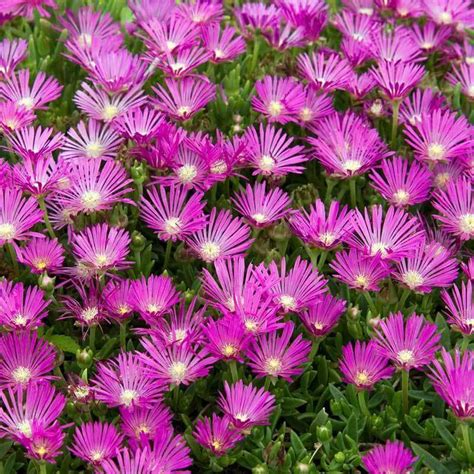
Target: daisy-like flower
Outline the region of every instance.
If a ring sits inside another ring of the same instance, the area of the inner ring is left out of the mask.
[[[104,462],[113,458],[120,452],[123,440],[123,435],[118,432],[114,425],[101,422],[87,422],[76,428],[70,450],[74,455],[97,468]]]
[[[167,52],[156,65],[169,76],[175,79],[179,79],[191,74],[193,70],[205,63],[213,56],[207,51],[199,46],[178,50],[175,55]]]
[[[139,474],[143,474],[151,472],[156,469],[156,463],[150,452],[150,448],[146,447],[143,449],[138,448],[136,449],[124,448],[114,457],[106,460],[101,464],[101,468],[105,474],[118,474],[122,473]],[[146,0],[146,2],[152,2],[157,0]],[[140,4],[145,3],[140,0]]]
[[[147,367],[155,379],[166,385],[173,384],[176,386],[182,385],[188,385],[199,379],[207,376],[216,359],[210,355],[206,349],[199,349],[193,348],[188,344],[174,345],[166,347],[158,345],[153,341],[141,338],[141,343],[145,350],[140,356],[143,362]]]
[[[232,429],[229,425],[229,420],[225,417],[220,417],[213,413],[212,418],[205,417],[197,421],[193,435],[196,440],[200,445],[209,450],[217,457],[224,455],[228,451],[236,446],[237,443],[243,439],[242,435],[238,430]]]
[[[382,206],[378,205],[371,208],[370,214],[366,207],[363,214],[358,210],[354,211],[353,218],[354,232],[348,238],[349,245],[371,256],[380,254],[382,258],[395,261],[410,254],[417,249],[421,242],[423,236],[423,232],[417,219],[410,214],[401,209],[390,206],[384,217]]]
[[[237,34],[236,29],[228,25],[222,29],[219,24],[214,24],[206,27],[202,32],[202,39],[204,48],[211,54],[210,61],[217,64],[219,63],[231,61],[246,51],[246,44],[243,38]]]
[[[7,101],[12,101],[28,110],[34,110],[45,109],[46,104],[55,100],[60,96],[63,87],[54,77],[49,77],[41,71],[37,74],[31,86],[30,85],[30,73],[28,69],[24,69],[9,77],[4,82],[0,82],[0,99]]]
[[[53,128],[43,128],[39,126],[37,127],[27,127],[19,129],[12,133],[9,133],[8,138],[14,152],[21,156],[24,159],[29,159],[34,161],[42,157],[46,158],[50,156],[52,152],[61,147],[65,136],[61,133],[54,133]]]
[[[424,67],[413,63],[380,61],[377,68],[371,68],[371,74],[377,85],[384,95],[391,101],[400,101],[407,96],[410,92],[421,80],[425,73]]]
[[[423,116],[421,122],[414,125],[407,124],[404,132],[407,138],[407,142],[414,150],[414,154],[417,159],[430,163],[445,162],[472,152],[474,145],[472,137],[472,129],[467,120],[463,115],[459,116],[449,110],[442,110],[438,109],[433,111],[431,114]]]
[[[322,90],[326,92],[331,92],[337,89],[345,89],[346,85],[352,80],[353,72],[348,62],[337,54],[333,53],[329,54],[322,52],[317,53],[313,52],[310,55],[306,53],[299,55],[297,60],[299,73],[305,79],[317,90]]]
[[[36,333],[23,332],[19,334],[13,333],[9,333],[5,334],[0,337],[0,358],[2,361],[0,368],[0,390],[9,387],[13,388],[52,379],[54,377],[47,375],[53,370],[55,363],[56,351],[52,345],[45,341],[37,337]]]
[[[373,54],[377,62],[385,61],[395,63],[399,62],[410,63],[415,63],[422,60],[419,46],[413,40],[409,30],[403,27],[399,27],[390,32],[383,30],[379,30],[372,36],[370,41]]]
[[[43,212],[39,208],[37,202],[33,197],[27,198],[22,197],[22,192],[16,189],[0,188],[0,246],[17,241],[26,240],[36,235],[41,235],[31,231],[35,225],[43,220]]]
[[[325,94],[320,94],[315,91],[309,86],[304,86],[304,101],[297,111],[293,120],[297,121],[302,127],[315,127],[319,120],[326,117],[334,112],[334,109],[331,96]]]
[[[218,360],[237,360],[243,363],[242,354],[247,348],[251,338],[250,334],[245,331],[245,327],[241,321],[230,316],[215,321],[211,320],[204,329],[205,343],[206,349]]]
[[[435,23],[428,21],[421,27],[417,22],[412,25],[409,33],[412,39],[419,48],[425,53],[430,53],[441,48],[446,41],[451,35],[451,28],[444,26],[438,27]]]
[[[160,431],[151,444],[150,451],[150,455],[152,470],[165,473],[186,473],[186,469],[192,465],[192,460],[190,456],[191,451],[184,438],[180,435],[173,436],[173,430],[164,430]]]
[[[150,407],[157,403],[160,399],[164,388],[155,377],[153,377],[150,371],[139,356],[133,353],[120,353],[116,358],[103,363],[98,363],[97,372],[93,380],[93,387],[95,399],[102,402],[109,407],[122,407],[127,409],[131,409],[135,407]]]
[[[472,255],[468,260],[467,262],[461,262],[461,268],[463,272],[469,280],[474,280],[474,258]]]
[[[342,358],[339,366],[345,382],[352,384],[359,390],[371,390],[375,384],[381,380],[388,379],[393,375],[394,368],[389,365],[389,359],[379,353],[375,341],[365,342],[356,341],[354,346],[351,342],[342,348]]]
[[[91,282],[88,288],[86,288],[80,283],[74,283],[74,286],[79,295],[79,300],[69,296],[64,296],[62,299],[64,309],[65,317],[71,317],[75,319],[75,325],[81,326],[87,328],[98,325],[102,322],[107,320],[109,316],[106,309],[101,293],[98,288],[97,285]]]
[[[12,2],[7,1],[7,11],[9,10],[15,16],[19,16],[24,17],[29,20],[32,20],[34,12],[36,11],[38,15],[44,17],[48,18],[51,16],[49,8],[53,9],[57,9],[58,7],[55,0],[37,0],[33,1],[27,0],[16,0]]]
[[[467,178],[461,178],[454,181],[450,181],[447,186],[446,190],[438,190],[434,196],[433,207],[439,212],[434,217],[441,222],[442,226],[448,233],[460,238],[462,240],[471,240],[474,236],[474,200],[472,190],[472,182]]]
[[[425,13],[436,23],[442,25],[455,25],[459,28],[464,23],[464,19],[471,13],[471,4],[466,0],[434,0],[430,2],[424,2]]]
[[[383,160],[380,167],[380,173],[374,170],[370,176],[371,182],[371,186],[379,192],[391,205],[398,207],[404,207],[421,203],[429,200],[432,183],[432,174],[428,168],[415,162],[411,164],[406,159],[395,157],[394,159],[388,160]]]
[[[23,441],[23,444],[27,450],[26,456],[31,459],[53,463],[55,462],[55,458],[63,454],[62,449],[65,435],[60,426],[54,426],[44,429],[40,428],[34,429],[31,438]]]
[[[307,161],[308,157],[305,154],[303,146],[297,145],[293,145],[293,139],[286,134],[282,129],[277,129],[273,126],[260,124],[259,130],[252,126],[246,131],[245,138],[247,142],[249,162],[254,171],[253,175],[273,176],[277,177],[284,176],[289,173],[294,173],[301,174],[305,168],[301,164]]]
[[[128,110],[142,105],[147,101],[141,89],[137,87],[133,87],[127,91],[116,94],[111,96],[97,86],[82,82],[81,89],[77,91],[73,99],[74,102],[80,110],[91,118],[106,122],[110,122]]]
[[[360,47],[368,49],[376,34],[380,29],[380,25],[371,15],[357,14],[349,10],[343,9],[341,13],[336,16],[333,23],[335,27],[341,31],[345,38],[349,38],[356,42],[360,43]]]
[[[383,279],[388,277],[390,273],[387,263],[383,261],[379,252],[373,256],[369,256],[355,249],[347,251],[341,251],[336,253],[335,258],[329,265],[335,272],[334,277],[346,284],[351,288],[363,291],[380,291],[379,284]]]
[[[144,221],[156,234],[161,240],[182,240],[193,235],[197,231],[201,230],[205,225],[206,221],[203,211],[204,207],[203,196],[202,192],[189,192],[184,186],[179,186],[171,185],[168,189],[163,186],[149,188],[146,198],[142,198],[140,205],[141,215]]]
[[[168,21],[176,12],[176,4],[174,0],[130,0],[130,8],[134,14],[138,25],[140,26],[151,18],[155,18],[159,21]]]
[[[275,397],[263,388],[258,389],[252,385],[246,385],[240,380],[230,386],[226,381],[224,384],[224,393],[221,392],[217,403],[224,413],[229,418],[236,429],[240,431],[249,429],[255,426],[268,424],[270,415],[275,407]]]
[[[283,22],[279,22],[273,29],[263,32],[262,35],[271,47],[282,52],[291,48],[302,47],[305,45],[304,29],[301,27],[294,27],[293,25]]]
[[[164,86],[152,87],[157,96],[154,100],[155,107],[175,120],[184,121],[188,120],[215,98],[216,92],[216,86],[212,83],[200,77],[186,77],[179,81],[171,78],[165,78],[166,89]]]
[[[198,0],[189,4],[182,4],[177,7],[176,14],[177,18],[186,19],[192,22],[198,26],[205,27],[212,24],[217,23],[222,19],[224,12],[223,5],[219,2],[204,0]]]
[[[8,134],[22,128],[29,126],[35,121],[36,117],[33,112],[14,102],[10,101],[0,103],[0,129],[3,133]]]
[[[306,310],[299,314],[300,319],[311,336],[318,338],[326,335],[337,325],[346,308],[346,302],[347,301],[332,297],[328,292],[316,303],[312,305]]]
[[[408,448],[407,449],[401,441],[392,441],[388,440],[385,445],[378,445],[372,449],[362,457],[362,461],[369,474],[380,474],[384,473],[403,474],[408,474],[413,466],[417,459]]]
[[[71,161],[77,161],[93,159],[102,160],[110,160],[115,158],[123,140],[107,125],[90,118],[87,124],[83,121],[80,121],[76,128],[70,128],[61,148],[61,156],[64,160]]]
[[[302,365],[308,361],[308,356],[311,350],[311,343],[303,338],[300,333],[293,341],[290,341],[294,331],[294,323],[290,322],[286,322],[281,333],[276,331],[266,334],[258,336],[252,343],[250,347],[247,351],[247,356],[249,359],[249,365],[258,378],[267,376],[274,377],[280,377],[291,383],[294,378],[303,372]]]
[[[173,281],[168,276],[161,276],[152,275],[147,278],[143,277],[139,280],[135,281],[132,286],[132,304],[134,308],[147,323],[152,326],[156,325],[162,315],[170,311],[173,305],[179,302],[179,294],[174,286]]]
[[[132,140],[141,145],[149,143],[152,139],[156,137],[163,122],[163,115],[159,112],[149,107],[145,106],[146,107],[139,107],[129,110],[123,114],[114,121],[113,126],[123,137]]]
[[[133,314],[132,295],[132,290],[133,280],[123,279],[119,279],[118,281],[114,280],[110,280],[105,287],[103,293],[103,298],[107,309],[114,318],[120,321],[126,320],[128,318]]]
[[[448,317],[448,322],[452,325],[464,335],[469,336],[474,334],[474,304],[472,286],[472,282],[470,279],[467,283],[461,282],[461,290],[456,286],[452,287],[451,292],[444,290],[440,293],[445,306],[445,312]]]
[[[448,81],[454,86],[461,83],[461,92],[465,95],[471,100],[474,100],[474,64],[464,64],[459,65],[459,68],[454,68],[453,73],[447,76]]]
[[[12,75],[17,65],[25,59],[27,55],[28,44],[26,40],[22,39],[15,39],[13,40],[5,39],[0,42],[0,77],[7,78]]]
[[[29,267],[34,274],[40,274],[47,272],[51,274],[57,273],[62,267],[64,260],[64,249],[57,239],[40,238],[34,237],[28,243],[25,247],[20,248],[18,255],[18,260],[23,264]]]
[[[267,31],[277,26],[280,16],[280,11],[274,4],[267,5],[262,2],[250,3],[247,2],[242,4],[241,8],[234,9],[234,13],[239,26],[246,38],[252,38],[256,30]]]
[[[352,211],[346,206],[341,207],[339,201],[331,201],[329,209],[327,213],[323,200],[317,199],[314,205],[310,206],[309,214],[304,208],[291,214],[288,220],[291,230],[307,245],[325,250],[331,250],[337,247],[345,240],[352,231]]]
[[[453,161],[446,163],[438,162],[434,167],[432,171],[433,177],[433,182],[435,187],[439,189],[445,190],[449,182],[454,181],[466,174],[467,177],[466,168],[461,164],[461,160],[457,161]]]
[[[0,282],[0,323],[5,329],[15,331],[32,330],[42,325],[42,321],[47,315],[47,308],[50,302],[46,300],[44,292],[37,287],[25,287],[23,283],[18,283]]]
[[[298,82],[292,78],[284,77],[265,76],[262,80],[255,83],[256,96],[252,97],[251,102],[253,108],[260,113],[271,122],[276,122],[284,124],[292,120],[293,116],[302,108],[305,100],[304,90]]]
[[[27,387],[19,386],[16,390],[8,389],[0,392],[0,398],[2,402],[0,409],[0,435],[3,437],[7,436],[22,444],[33,437],[35,433],[58,425],[58,420],[63,410],[66,403],[66,399],[61,393],[57,392],[53,386],[46,382],[28,385]]]
[[[233,218],[229,210],[222,210],[218,212],[216,208],[213,208],[205,227],[187,238],[187,242],[189,246],[198,257],[204,261],[212,263],[218,258],[242,255],[249,249],[253,242],[250,236],[250,227],[243,223],[240,218]]]
[[[345,90],[350,93],[353,98],[357,100],[362,100],[370,92],[374,89],[376,84],[370,72],[368,72],[358,75],[355,72],[349,83],[346,87]]]
[[[98,160],[89,160],[85,162],[76,163],[71,170],[74,177],[69,188],[62,190],[55,196],[55,200],[61,204],[63,208],[67,208],[71,213],[81,213],[90,214],[98,211],[109,210],[117,203],[122,202],[130,204],[132,202],[124,196],[133,190],[129,185],[133,181],[128,178],[125,168],[119,163],[112,161],[107,161],[103,164]]]
[[[235,208],[252,226],[260,228],[270,226],[287,215],[289,212],[290,199],[288,195],[279,188],[270,189],[266,194],[266,182],[261,183],[256,183],[253,187],[249,184],[237,194],[235,198],[232,198]]]
[[[440,334],[437,333],[437,325],[429,322],[424,317],[413,314],[405,321],[402,313],[398,312],[381,321],[375,330],[376,334],[375,340],[381,354],[391,360],[398,369],[407,371],[415,368],[419,369],[431,363],[435,358],[435,354],[439,347]]]
[[[456,417],[462,420],[471,420],[474,416],[474,394],[472,388],[474,385],[474,350],[467,350],[462,354],[456,349],[453,356],[443,348],[441,350],[442,364],[439,360],[434,360],[429,375],[435,390],[438,394],[448,405]]]
[[[429,116],[433,111],[443,108],[445,100],[444,97],[436,93],[431,89],[424,89],[424,90],[417,88],[410,97],[405,98],[401,103],[400,112],[400,122],[414,126],[421,122],[425,118]]]
[[[401,284],[418,293],[430,293],[434,287],[450,287],[458,275],[458,264],[457,260],[451,257],[450,253],[436,243],[432,243],[426,246],[422,243],[416,250],[413,255],[403,257],[400,261],[396,262],[396,269],[393,273],[393,278],[399,281]]]
[[[287,271],[286,259],[283,257],[280,263],[280,270],[275,262],[271,262],[267,270],[262,266],[257,267],[257,274],[263,285],[266,279],[276,282],[267,290],[281,311],[286,312],[299,313],[319,300],[327,290],[326,286],[327,282],[313,267],[311,263],[298,257],[291,269]]]
[[[131,240],[128,231],[125,229],[114,227],[110,227],[104,223],[91,226],[74,236],[72,244],[73,248],[73,252],[79,266],[88,268],[91,272],[95,272],[99,275],[114,270],[127,269],[131,263],[125,260],[130,250],[129,247]]]

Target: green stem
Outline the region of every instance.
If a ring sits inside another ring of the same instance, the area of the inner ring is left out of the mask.
[[[470,437],[469,429],[469,426],[467,422],[461,422],[461,429],[464,445],[465,450],[468,457],[471,452]]]
[[[46,462],[42,461],[39,464],[40,470],[40,474],[47,474],[47,471]]]
[[[127,321],[125,320],[124,322],[120,323],[120,345],[121,349],[125,351],[126,349],[127,328]]]
[[[397,100],[392,103],[392,112],[393,110],[392,118],[392,125],[391,140],[392,148],[394,149],[396,148],[397,140],[398,123],[399,115],[399,110],[401,101]]]
[[[260,40],[259,36],[255,35],[254,40],[254,46],[252,56],[252,60],[250,70],[250,74],[252,74],[255,69],[257,65],[259,55],[260,45]]]
[[[404,415],[408,413],[409,401],[409,370],[403,370],[401,374],[402,396],[402,403],[403,413]]]
[[[229,365],[231,376],[231,378],[233,383],[237,382],[239,379],[237,364],[235,360],[231,360],[230,362],[229,360]]]
[[[322,338],[318,337],[313,337],[312,346],[311,351],[309,355],[309,362],[312,363],[318,351]]]
[[[317,267],[319,271],[322,271],[323,268],[327,257],[328,252],[322,250],[317,264]]]
[[[19,274],[19,268],[16,253],[14,248],[12,244],[10,243],[6,243],[5,245],[8,251],[12,265],[14,274],[16,278]]]
[[[96,332],[96,325],[92,325],[90,328],[89,333],[89,348],[94,352],[95,352],[95,348]]]
[[[305,246],[306,253],[307,253],[309,257],[314,268],[318,268],[318,249],[313,249],[307,246]]]
[[[397,305],[398,308],[403,309],[406,302],[410,294],[410,290],[406,288],[404,288],[403,291],[402,296]]]
[[[43,196],[39,196],[38,199],[38,203],[40,208],[43,212],[44,221],[49,234],[52,239],[55,239],[56,237],[50,221],[49,218],[45,201]]]
[[[358,399],[361,412],[366,416],[370,417],[370,413],[367,405],[366,398],[366,394],[365,390],[362,390],[358,392]]]
[[[372,297],[368,291],[364,291],[363,293],[365,298],[372,313],[372,316],[375,317],[377,316],[378,312]]]
[[[268,391],[270,387],[271,382],[271,378],[268,376],[265,377],[264,388],[267,392]]]
[[[460,348],[462,352],[466,351],[468,349],[470,341],[469,336],[465,335],[463,335],[463,338],[461,342]]]
[[[353,178],[349,180],[350,193],[351,203],[352,208],[354,208],[354,210],[357,206],[357,202],[356,183],[356,178]]]
[[[179,406],[179,399],[180,391],[179,384],[176,384],[173,391],[173,404],[175,408],[175,410],[178,410]]]
[[[171,253],[172,247],[172,241],[171,239],[167,241],[164,260],[163,270],[168,270],[168,267]]]

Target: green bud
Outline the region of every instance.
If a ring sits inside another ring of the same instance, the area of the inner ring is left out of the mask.
[[[336,415],[341,414],[342,410],[342,407],[340,401],[332,399],[331,401],[330,399],[330,406],[332,413]]]
[[[278,224],[273,227],[269,228],[268,233],[270,237],[276,241],[284,241],[289,239],[292,235],[287,225],[283,220],[282,222]]]
[[[38,280],[38,284],[41,289],[48,293],[52,293],[55,287],[55,277],[51,277],[46,273],[44,273],[39,276]]]
[[[136,184],[143,184],[147,177],[147,172],[146,165],[143,163],[134,162],[136,163],[131,167],[130,172],[131,176],[133,180]]]
[[[299,462],[295,467],[295,473],[300,474],[304,474],[309,472],[311,466],[308,464],[303,462]]]
[[[252,474],[266,474],[268,473],[268,469],[266,465],[265,464],[261,464],[256,466],[252,469]]]
[[[142,251],[145,247],[147,242],[145,237],[139,232],[135,230],[135,231],[132,232],[132,249],[135,251]]]
[[[119,205],[120,206],[115,206],[109,219],[109,223],[113,226],[124,228],[128,225],[128,216],[126,211],[123,207]]]
[[[195,291],[190,289],[188,289],[184,294],[185,301],[188,303],[190,303],[195,296]]]
[[[85,369],[90,368],[93,362],[93,351],[90,349],[78,349],[76,352],[76,360],[78,364],[81,369]]]
[[[330,425],[327,424],[323,426],[318,426],[316,430],[316,436],[318,441],[322,443],[324,443],[330,440],[332,436],[332,430]]]
[[[336,453],[334,457],[335,461],[341,464],[345,462],[346,457],[345,453],[341,451],[340,451]]]
[[[359,318],[361,312],[360,311],[359,307],[356,305],[357,306],[352,306],[348,308],[347,312],[347,316],[351,319],[356,320]]]
[[[280,441],[276,441],[272,447],[269,453],[269,458],[270,460],[274,460],[277,458],[278,454],[280,451],[282,446],[282,442]]]
[[[74,418],[77,414],[77,409],[74,402],[70,401],[68,401],[66,406],[66,410],[69,417]]]
[[[304,207],[314,203],[318,195],[316,188],[311,184],[308,184],[297,187],[291,194],[294,203],[299,207]]]

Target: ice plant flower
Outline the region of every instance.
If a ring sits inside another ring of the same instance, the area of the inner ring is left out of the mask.
[[[472,239],[474,236],[474,200],[472,190],[472,181],[466,178],[461,178],[455,181],[450,181],[447,186],[446,190],[439,190],[434,194],[433,206],[438,213],[434,215],[435,219],[441,222],[442,228],[448,233],[460,238],[463,241]]]
[[[277,129],[273,126],[260,124],[258,131],[255,127],[250,127],[245,134],[250,165],[254,170],[253,175],[273,176],[278,177],[291,173],[301,174],[305,168],[301,165],[309,159],[305,154],[303,146],[297,145],[293,145],[293,139],[286,134],[282,129]]]
[[[26,447],[27,451],[26,455],[28,458],[37,460],[41,462],[47,462],[54,463],[56,458],[62,454],[62,448],[65,436],[65,435],[60,426],[53,426],[45,429],[41,428],[34,429],[31,438],[23,441],[23,445]]]
[[[148,143],[157,136],[163,123],[163,115],[159,112],[149,107],[138,107],[128,110],[113,122],[113,128],[122,136],[127,139],[132,140],[138,144],[143,145]]]
[[[203,212],[204,206],[203,197],[203,193],[199,192],[190,192],[184,186],[176,185],[172,185],[168,188],[162,186],[149,188],[147,195],[141,200],[140,209],[143,220],[155,233],[161,240],[183,240],[188,237],[192,236],[195,232],[199,231],[206,225],[206,220]]]
[[[444,290],[440,293],[445,306],[445,312],[448,318],[448,322],[457,330],[466,336],[471,336],[474,332],[474,304],[472,286],[472,281],[470,280],[466,283],[462,282],[460,290],[458,286],[453,286],[450,293],[446,290]]]
[[[62,298],[62,301],[65,318],[70,317],[75,318],[75,324],[84,328],[90,328],[98,325],[108,319],[109,315],[106,308],[100,291],[97,284],[91,282],[88,288],[84,287],[82,283],[73,283],[79,295],[79,300],[71,296],[67,295]]]
[[[261,183],[255,183],[253,187],[249,184],[236,195],[232,200],[236,210],[254,227],[261,228],[271,226],[277,221],[286,216],[289,212],[290,199],[288,195],[279,188],[274,188],[267,191],[265,182]]]
[[[390,32],[382,30],[377,30],[370,40],[371,45],[371,50],[377,62],[385,61],[395,63],[399,62],[408,63],[415,63],[422,60],[420,50],[418,46],[413,40],[409,30],[403,27],[399,27]]]
[[[23,247],[18,251],[18,260],[23,264],[29,267],[31,272],[35,274],[41,274],[45,272],[52,274],[56,273],[62,268],[64,260],[64,249],[60,243],[55,239],[42,238],[34,237]]]
[[[267,5],[262,2],[250,3],[242,3],[242,7],[234,9],[237,22],[245,37],[252,37],[252,36],[256,30],[265,31],[275,28],[279,20],[279,10],[274,4]]]
[[[387,319],[382,319],[379,324],[375,329],[376,334],[375,340],[381,354],[391,360],[398,369],[407,371],[415,368],[418,369],[430,364],[435,358],[435,353],[439,348],[440,334],[438,333],[436,324],[430,323],[422,316],[413,314],[405,320],[402,312],[389,315]]]
[[[246,44],[243,38],[237,34],[235,28],[228,26],[222,28],[217,24],[213,24],[206,27],[202,32],[202,39],[204,48],[212,55],[210,61],[216,64],[233,60],[238,56],[245,52],[246,48]]]
[[[318,121],[332,114],[334,111],[332,100],[330,95],[326,94],[319,94],[310,87],[312,86],[307,86],[303,88],[304,94],[304,101],[295,114],[292,121],[296,121],[303,127],[313,128],[317,125]]]
[[[95,399],[102,402],[109,407],[119,407],[130,409],[137,407],[150,407],[160,400],[164,387],[152,375],[150,371],[138,355],[129,352],[120,354],[114,359],[98,364],[97,372],[93,380],[93,388]]]
[[[199,258],[206,262],[212,263],[219,258],[241,255],[250,247],[253,241],[250,237],[250,227],[243,223],[240,218],[233,218],[229,210],[222,210],[218,212],[216,208],[212,208],[208,221],[205,227],[187,238],[188,245]]]
[[[453,73],[447,76],[448,81],[454,86],[461,83],[461,92],[469,98],[467,99],[474,100],[474,64],[461,64],[459,68],[454,68]]]
[[[299,314],[299,318],[304,325],[309,334],[313,337],[318,338],[322,337],[329,333],[338,323],[346,308],[346,301],[334,297],[327,292],[317,303],[313,304],[306,310]]]
[[[354,346],[351,342],[342,348],[342,358],[339,366],[345,382],[352,384],[359,390],[371,390],[377,382],[385,379],[389,379],[393,375],[394,369],[388,364],[389,360],[378,352],[377,346],[374,341],[364,342],[356,341]]]
[[[408,474],[413,466],[417,459],[408,448],[407,449],[401,441],[392,441],[388,440],[384,445],[377,445],[362,457],[362,461],[369,474],[393,473],[394,474]]]
[[[416,23],[413,24],[409,33],[411,38],[420,49],[426,54],[440,49],[451,35],[451,31],[449,27],[443,26],[439,27],[431,21],[428,21],[422,26]]]
[[[281,332],[276,331],[258,336],[252,343],[250,347],[246,352],[249,361],[249,365],[257,377],[280,377],[288,382],[292,382],[294,378],[303,372],[302,365],[308,361],[308,356],[311,350],[311,343],[303,338],[300,333],[292,342],[291,339],[295,327],[293,322],[289,321],[284,326]]]
[[[0,338],[0,358],[3,362],[0,366],[0,390],[9,387],[14,388],[20,386],[25,386],[54,378],[48,374],[53,370],[55,363],[56,352],[53,346],[46,341],[37,337],[36,333],[23,332],[19,334],[11,333],[4,334]]]
[[[471,256],[468,260],[467,262],[461,262],[461,268],[463,272],[470,281],[474,280],[474,257]]]
[[[472,388],[474,385],[474,352],[471,350],[465,350],[462,354],[456,349],[453,356],[442,347],[441,352],[442,361],[435,360],[428,375],[432,382],[435,390],[438,394],[446,403],[453,412],[456,417],[461,420],[471,420],[474,416],[474,394]]]
[[[133,280],[123,279],[119,279],[118,281],[110,280],[105,287],[103,291],[103,297],[105,305],[112,316],[119,321],[123,321],[132,315],[133,311],[132,300],[132,290]]]
[[[0,77],[7,78],[12,75],[17,65],[23,61],[26,58],[28,46],[27,41],[23,39],[18,39],[10,40],[6,38],[0,42]]]
[[[431,89],[421,89],[417,88],[411,95],[402,101],[400,109],[400,122],[414,126],[415,126],[428,117],[436,110],[441,109],[444,105],[445,100],[444,97],[436,93]]]
[[[230,420],[237,430],[246,430],[255,426],[269,424],[269,418],[275,406],[275,397],[263,388],[258,389],[252,385],[246,385],[240,380],[230,386],[226,381],[224,384],[224,393],[221,392],[217,403],[224,413]]]
[[[242,434],[238,431],[229,426],[229,420],[225,417],[220,417],[213,413],[212,418],[205,417],[197,421],[193,434],[194,437],[199,444],[213,453],[217,457],[224,455],[228,451],[236,446],[237,443],[243,439]]]
[[[164,54],[156,65],[169,76],[175,79],[180,79],[191,74],[192,70],[207,62],[212,54],[199,46],[192,47],[179,50],[174,54],[168,53]]]
[[[470,3],[465,0],[436,0],[436,1],[424,3],[425,11],[428,17],[432,19],[436,23],[440,25],[450,25],[459,27],[463,24],[466,17],[470,12]]]
[[[9,101],[0,103],[0,130],[4,133],[9,133],[22,128],[29,126],[35,121],[36,117],[33,112],[14,102]]]
[[[363,291],[380,291],[379,283],[390,275],[389,267],[379,253],[373,256],[369,256],[355,249],[351,249],[348,251],[340,251],[336,253],[335,258],[329,265],[335,272],[334,277],[346,284],[351,288]]]
[[[370,176],[372,187],[378,191],[390,204],[396,207],[406,207],[424,202],[429,200],[432,183],[432,175],[429,169],[425,166],[415,162],[410,164],[408,160],[396,157],[390,160],[383,160],[380,166],[380,173],[374,169]]]
[[[192,22],[198,26],[205,27],[219,22],[222,18],[224,13],[223,6],[218,2],[211,2],[204,0],[199,0],[190,4],[182,4],[177,7],[176,14],[178,18],[187,20]]]
[[[119,453],[122,445],[123,435],[118,432],[114,425],[108,423],[98,422],[87,422],[75,428],[72,445],[70,449],[74,455],[97,468],[102,465],[103,462],[113,458]]]
[[[329,209],[327,213],[323,200],[317,199],[308,212],[304,209],[292,213],[288,219],[291,230],[307,245],[325,250],[332,250],[344,242],[352,230],[352,211],[346,206],[341,207],[339,201],[331,201]]]

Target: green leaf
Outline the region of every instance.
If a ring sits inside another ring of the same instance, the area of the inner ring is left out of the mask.
[[[59,349],[66,353],[76,354],[76,351],[80,349],[79,345],[72,337],[64,335],[46,335],[43,337]]]
[[[452,449],[456,446],[457,442],[455,437],[450,433],[447,427],[450,423],[446,420],[434,417],[431,418],[440,436],[447,445]]]
[[[292,430],[290,433],[291,446],[292,446],[298,458],[300,457],[302,453],[306,452],[306,451],[305,447],[298,435]]]
[[[0,443],[0,459],[3,459],[13,444],[13,443],[9,441],[5,441],[5,442]]]
[[[434,470],[435,474],[450,474],[450,471],[439,461],[432,455],[427,451],[417,444],[412,441],[411,446],[414,452],[421,460],[426,466]]]
[[[307,401],[303,399],[295,398],[284,397],[281,404],[283,411],[286,411],[291,410],[306,404],[308,402]]]

